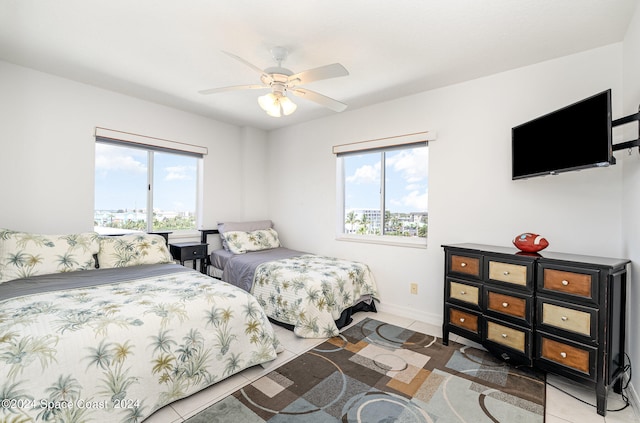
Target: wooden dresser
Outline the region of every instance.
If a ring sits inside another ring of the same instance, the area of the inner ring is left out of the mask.
[[[625,360],[625,327],[627,266],[629,260],[565,254],[543,251],[539,253],[523,253],[514,248],[474,244],[443,245],[445,252],[445,272],[443,342],[446,346],[451,332],[479,343],[506,361],[535,367],[595,387],[598,414],[605,415],[607,392],[611,385],[617,393],[621,391]]]

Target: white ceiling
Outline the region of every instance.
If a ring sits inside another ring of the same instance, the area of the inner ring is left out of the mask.
[[[349,70],[349,76],[314,82],[303,86],[348,104],[348,110],[594,48],[621,41],[639,0],[308,0],[301,1],[209,0],[0,0],[0,59],[89,84],[207,116],[234,124],[270,130],[336,113],[304,99],[292,97],[299,107],[294,114],[281,118],[268,117],[258,106],[256,97],[269,91],[231,91],[205,96],[197,92],[207,88],[259,83],[259,74],[247,66],[223,53],[228,51],[263,69],[275,65],[269,50],[275,46],[287,46],[290,55],[283,66],[297,72],[336,62],[343,64]]]

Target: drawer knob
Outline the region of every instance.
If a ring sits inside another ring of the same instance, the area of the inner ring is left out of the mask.
[[[503,274],[504,275],[506,276],[509,275],[510,272],[508,271],[504,271]]]
[[[569,285],[569,281],[567,280],[562,280],[562,282],[561,282],[563,286],[567,286]]]
[[[195,255],[198,253],[195,251],[194,250],[192,254]]]
[[[459,320],[462,324],[465,320],[465,318],[460,318]]]
[[[504,308],[507,308],[509,304],[507,302],[503,302],[502,305]]]
[[[462,262],[461,265],[461,267],[466,267],[467,264],[464,262]]]
[[[561,320],[563,321],[567,321],[568,319],[568,317],[566,316],[561,316]]]
[[[460,291],[460,295],[466,295],[466,291],[462,290],[464,291]]]
[[[502,335],[501,336],[506,339],[508,336],[506,333],[502,333]]]
[[[560,355],[562,358],[566,358],[567,357],[567,353],[565,352],[561,352]]]

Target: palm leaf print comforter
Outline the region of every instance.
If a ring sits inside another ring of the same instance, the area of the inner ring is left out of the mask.
[[[278,345],[271,325],[256,299],[241,289],[178,265],[164,264],[115,269],[92,270],[23,279],[0,284],[0,421],[41,422],[138,422],[166,404],[185,397],[244,369],[274,359]]]
[[[253,285],[251,291],[265,311],[268,316],[278,321],[292,325],[297,336],[308,338],[322,338],[335,336],[340,334],[335,322],[344,310],[361,301],[363,297],[377,298],[375,281],[369,267],[363,263],[315,255],[307,254],[301,256],[266,262],[256,268]]]

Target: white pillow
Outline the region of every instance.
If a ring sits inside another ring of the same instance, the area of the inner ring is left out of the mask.
[[[58,235],[49,235],[20,232],[0,228],[0,283],[16,279],[40,275],[91,269],[95,268],[94,254],[98,253],[99,247],[98,234],[94,232]]]
[[[107,268],[126,267],[145,264],[172,263],[173,259],[166,245],[165,239],[162,235],[140,233],[120,236],[101,236],[99,240],[100,244],[100,249],[98,253],[98,263],[100,268]]]
[[[222,245],[224,249],[231,252],[230,248],[228,246],[225,238],[223,235],[224,233],[238,231],[249,232],[253,231],[273,228],[273,222],[270,220],[259,220],[255,221],[233,222],[224,222],[218,223],[218,230],[222,241]]]
[[[273,229],[263,229],[265,230],[245,231],[227,231],[220,235],[226,240],[229,251],[235,254],[243,254],[247,252],[265,250],[279,247],[280,245],[277,232]]]

